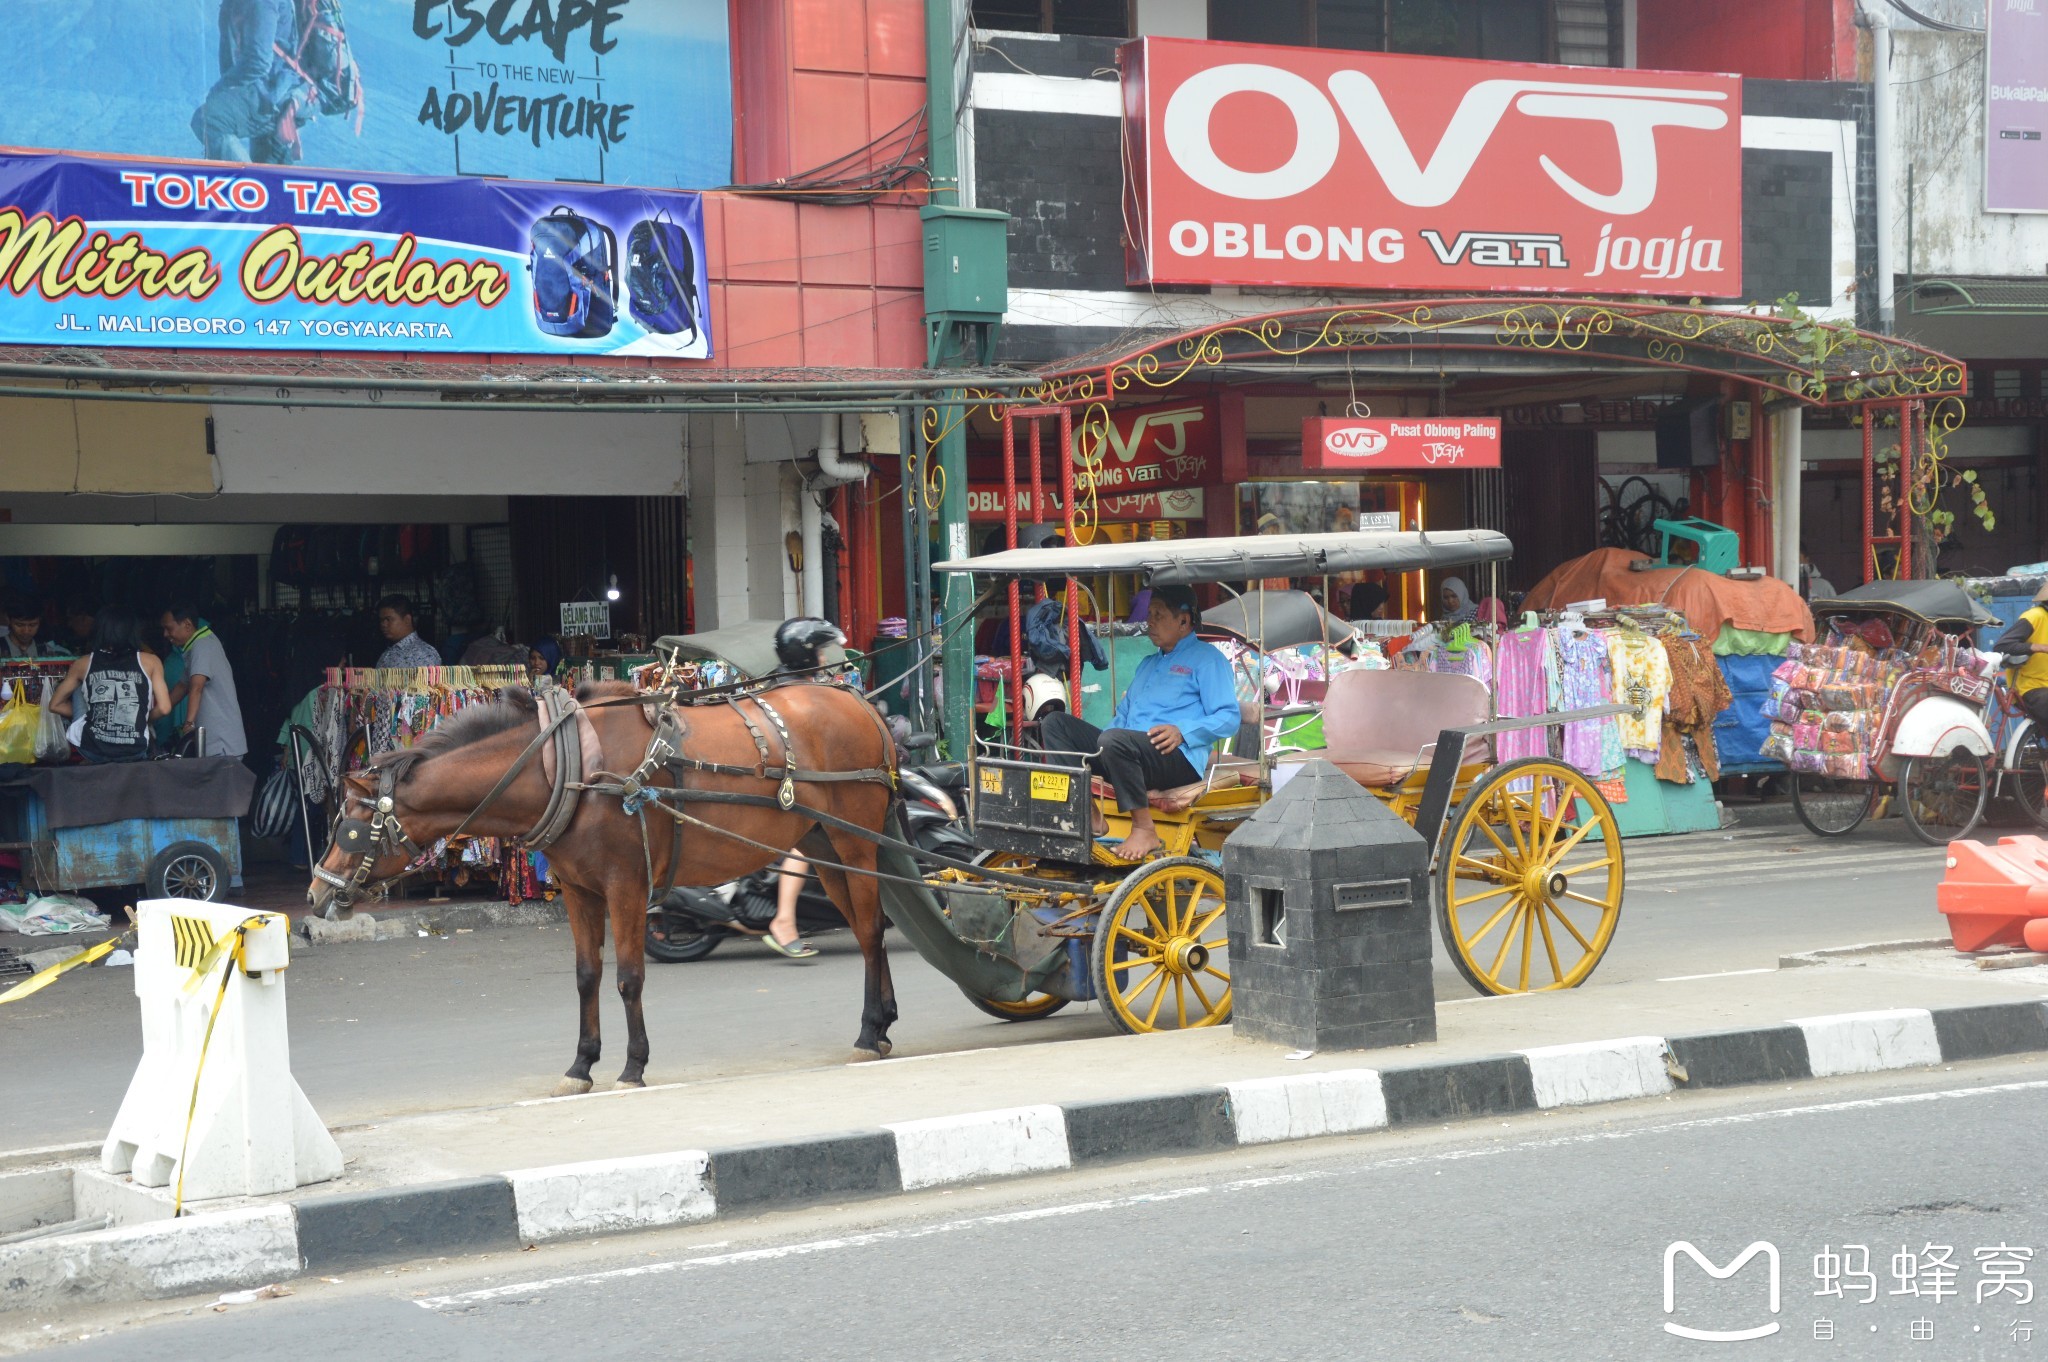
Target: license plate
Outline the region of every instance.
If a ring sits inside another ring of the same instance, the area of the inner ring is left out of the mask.
[[[1064,802],[1068,799],[1071,787],[1071,777],[1063,773],[1035,772],[1031,774],[1030,797],[1034,800]]]

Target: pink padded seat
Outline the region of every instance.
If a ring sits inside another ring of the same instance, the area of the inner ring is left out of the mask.
[[[1469,676],[1421,672],[1352,670],[1332,678],[1324,704],[1323,727],[1327,751],[1306,755],[1324,757],[1365,786],[1396,786],[1433,758],[1436,740],[1443,729],[1486,723],[1490,717],[1490,696],[1484,684]],[[1487,740],[1477,737],[1467,744],[1466,761],[1487,761]]]

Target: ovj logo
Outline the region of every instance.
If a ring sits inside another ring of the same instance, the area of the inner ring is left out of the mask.
[[[1378,429],[1354,427],[1331,429],[1325,436],[1325,448],[1331,455],[1350,458],[1371,457],[1384,452],[1389,444],[1388,434]]]
[[[1725,1281],[1733,1277],[1755,1257],[1766,1258],[1768,1270],[1768,1311],[1775,1316],[1780,1310],[1780,1268],[1778,1251],[1773,1244],[1762,1240],[1752,1243],[1724,1267],[1717,1267],[1689,1241],[1678,1241],[1668,1245],[1663,1257],[1663,1309],[1667,1315],[1677,1312],[1675,1266],[1681,1253],[1688,1257],[1716,1281]],[[1662,1327],[1670,1334],[1699,1341],[1730,1342],[1762,1338],[1777,1332],[1781,1325],[1775,1321],[1744,1329],[1722,1330],[1698,1329],[1667,1320]]]

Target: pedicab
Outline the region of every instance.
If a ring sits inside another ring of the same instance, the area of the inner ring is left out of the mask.
[[[1920,841],[1939,847],[1965,837],[1982,821],[1989,796],[2011,794],[2033,822],[2048,827],[2034,723],[2020,708],[1995,655],[1971,647],[1971,633],[1998,620],[1956,583],[1943,580],[1881,580],[1810,603],[1817,622],[1833,622],[1829,637],[1780,667],[1784,713],[1773,740],[1792,769],[1793,809],[1803,824],[1818,836],[1843,836],[1855,830],[1877,808],[1880,797],[1895,793],[1907,829]]]
[[[1219,750],[1201,782],[1152,795],[1151,808],[1164,847],[1142,863],[1126,862],[1092,830],[1098,814],[1114,838],[1128,832],[1129,820],[1094,783],[1083,757],[984,741],[974,755],[970,783],[983,868],[1013,878],[996,883],[950,868],[929,878],[944,895],[953,936],[973,938],[967,917],[1024,972],[999,994],[978,993],[971,978],[947,971],[984,1008],[1019,1020],[1049,1015],[1071,1001],[1098,998],[1115,1027],[1129,1034],[1227,1023],[1232,1000],[1220,862],[1224,840],[1291,774],[1260,739],[1266,724],[1294,707],[1247,703],[1236,753]],[[1624,703],[1516,719],[1494,719],[1488,687],[1472,677],[1428,672],[1347,670],[1332,677],[1322,708],[1327,750],[1300,755],[1331,759],[1432,844],[1431,901],[1450,961],[1478,992],[1495,995],[1580,986],[1613,940],[1621,909],[1625,862],[1615,815],[1592,780],[1549,756],[1493,764],[1488,739],[1500,733],[1633,713]],[[1512,543],[1494,531],[1360,532],[1157,541],[1011,550],[935,564],[935,571],[1014,579],[1136,574],[1152,585],[1329,576],[1377,568],[1390,574],[1498,561],[1511,556]],[[1240,635],[1256,646],[1264,632],[1248,599]],[[946,970],[940,952],[918,948]]]

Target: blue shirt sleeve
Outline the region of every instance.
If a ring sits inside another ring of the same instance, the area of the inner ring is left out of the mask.
[[[1194,725],[1183,726],[1183,740],[1190,745],[1207,746],[1236,735],[1241,721],[1241,711],[1228,659],[1216,648],[1205,644],[1199,651],[1197,682],[1202,715]]]
[[[1123,695],[1119,700],[1108,725],[1112,729],[1130,728],[1129,712],[1132,696],[1141,692],[1146,671],[1153,665],[1155,654],[1140,661]]]

